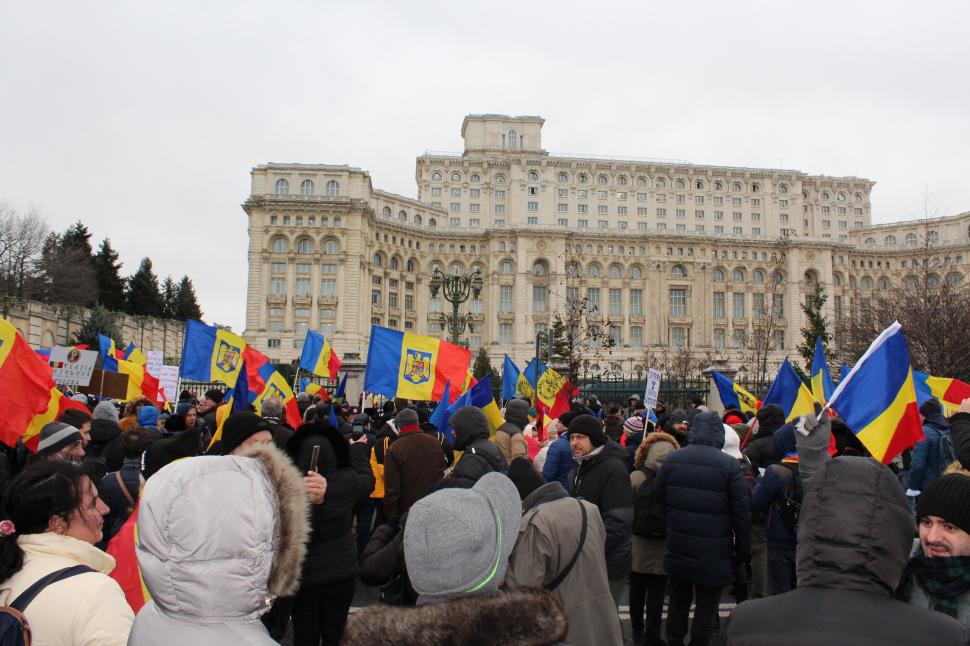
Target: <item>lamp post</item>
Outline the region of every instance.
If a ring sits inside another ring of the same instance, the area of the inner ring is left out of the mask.
[[[446,325],[453,343],[460,344],[459,339],[466,329],[473,332],[472,313],[459,314],[460,305],[466,301],[471,296],[478,299],[483,287],[483,280],[480,269],[476,269],[472,274],[445,274],[436,267],[433,272],[429,285],[432,298],[437,298],[439,291],[452,306],[451,314],[440,313],[441,324]]]

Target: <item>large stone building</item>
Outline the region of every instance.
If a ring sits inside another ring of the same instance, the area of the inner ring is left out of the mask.
[[[871,225],[870,192],[875,182],[862,178],[810,175],[796,170],[725,167],[660,161],[552,155],[541,147],[542,117],[469,114],[462,124],[463,153],[426,153],[416,159],[417,200],[375,189],[367,171],[343,165],[267,164],[252,169],[251,192],[243,207],[249,218],[249,277],[245,337],[277,363],[297,359],[307,327],[322,332],[352,365],[365,360],[371,323],[433,336],[443,336],[439,313],[449,305],[431,297],[428,284],[433,267],[456,272],[482,271],[486,283],[480,299],[467,302],[477,325],[465,336],[473,351],[484,346],[497,366],[506,352],[522,365],[534,351],[534,336],[573,303],[581,303],[615,343],[607,350],[594,338],[585,361],[589,371],[639,372],[653,350],[682,347],[729,363],[744,363],[744,353],[771,307],[778,315],[770,333],[772,367],[795,349],[804,320],[800,305],[819,280],[831,296],[826,306],[831,319],[898,281],[906,281],[909,256],[928,245],[939,257],[941,278],[962,275],[965,252],[970,251],[970,213],[928,221]]]

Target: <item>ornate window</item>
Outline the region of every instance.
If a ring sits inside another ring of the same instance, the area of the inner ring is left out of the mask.
[[[683,266],[678,264],[673,267],[671,271],[671,277],[675,279],[682,279],[687,278],[687,271]]]
[[[275,189],[276,195],[283,196],[289,195],[289,182],[285,179],[280,178],[276,181],[275,185]]]
[[[327,197],[340,197],[340,188],[339,183],[335,180],[331,180],[326,183],[325,189],[325,193]]]
[[[312,181],[308,179],[301,181],[300,190],[301,196],[305,197],[309,197],[314,195],[314,185]]]

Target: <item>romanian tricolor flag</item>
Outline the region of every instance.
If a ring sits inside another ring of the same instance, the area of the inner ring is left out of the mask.
[[[344,403],[346,396],[346,387],[349,372],[346,372],[337,387],[332,398],[335,403]],[[323,399],[325,400],[329,398],[329,395],[324,390]]]
[[[447,381],[458,384],[465,382],[471,357],[469,350],[446,341],[372,325],[364,383],[364,391],[392,397],[424,401],[437,401],[441,399]]]
[[[744,388],[736,384],[729,378],[717,371],[712,371],[711,375],[716,389],[721,401],[724,410],[735,409],[748,413],[755,413],[761,405],[760,401]]]
[[[762,405],[773,403],[779,405],[785,413],[786,421],[790,422],[797,418],[814,412],[814,398],[811,392],[796,372],[786,357],[781,365],[774,381],[763,401]]]
[[[249,401],[253,406],[257,415],[262,415],[262,406],[265,401],[275,398],[283,404],[287,422],[293,429],[298,428],[302,420],[300,415],[295,396],[290,386],[283,377],[273,366],[267,357],[252,347],[247,347],[244,352],[245,377],[249,394]],[[241,374],[240,381],[244,378]]]
[[[515,397],[517,393],[517,386],[520,376],[520,371],[512,359],[507,354],[504,356],[502,386],[502,398],[504,402]]]
[[[233,411],[232,400],[224,402],[217,407],[215,413],[216,429],[207,449],[211,448],[216,442],[220,441],[225,421]]]
[[[544,416],[550,419],[556,419],[562,414],[569,410],[573,388],[569,380],[551,368],[546,368],[542,373],[537,383],[535,393],[537,412],[541,411]]]
[[[307,379],[301,379],[301,392],[305,392],[311,397],[319,395],[323,401],[329,400],[329,394],[325,387],[319,384],[311,382]]]
[[[317,375],[326,376],[332,381],[336,379],[341,365],[341,361],[329,342],[320,334],[308,329],[299,362],[299,368]]]
[[[957,379],[941,377],[936,377],[914,370],[913,374],[915,387],[917,392],[918,403],[921,404],[932,396],[938,399],[944,408],[944,416],[948,417],[957,412],[962,401],[970,396],[970,384]]]
[[[482,409],[489,424],[489,432],[490,438],[494,438],[495,432],[505,421],[494,399],[490,378],[487,374],[483,379],[479,381],[462,395],[449,407],[452,414],[462,407],[472,406]],[[446,381],[446,391],[448,386]]]
[[[147,364],[147,357],[141,349],[132,342],[130,342],[124,352],[124,359],[137,365],[141,365],[143,366]]]
[[[208,325],[196,320],[187,320],[180,371],[181,378],[208,382],[216,381],[224,383],[229,388],[234,388],[241,369],[246,343],[242,337],[227,330]]]
[[[120,586],[128,603],[135,614],[150,600],[151,596],[144,583],[137,560],[136,549],[138,535],[137,528],[137,505],[127,520],[116,535],[112,538],[107,547],[107,553],[115,559],[115,566],[110,575]]]
[[[902,451],[924,439],[918,408],[908,348],[899,323],[895,322],[881,333],[836,389],[827,405],[834,409],[875,458],[887,464]]]
[[[112,372],[119,372],[118,360],[121,360],[125,358],[123,351],[116,348],[115,343],[113,339],[104,335],[98,334],[99,344],[99,348],[102,359],[102,370]]]
[[[834,390],[834,386],[826,359],[821,337],[817,337],[813,358],[811,370],[811,388],[812,394],[816,400],[824,405],[828,400]]]
[[[159,380],[148,372],[147,366],[124,360],[117,360],[118,372],[124,374],[128,375],[128,383],[126,397],[128,401],[143,395],[153,402],[158,402],[158,396]]]

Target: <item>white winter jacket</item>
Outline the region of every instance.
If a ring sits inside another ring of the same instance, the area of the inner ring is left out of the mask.
[[[139,611],[128,644],[132,646],[277,646],[259,620],[276,597],[296,593],[308,532],[308,503],[302,478],[287,457],[270,444],[252,446],[241,456],[201,456],[173,462],[149,478],[141,495],[137,519],[138,541],[136,549],[141,575],[153,599]]]
[[[85,564],[96,572],[80,574],[51,584],[38,594],[26,609],[25,615],[31,627],[33,638],[32,646],[123,646],[127,642],[133,619],[133,614],[117,582],[107,575],[115,568],[115,559],[89,543],[51,532],[18,536],[17,542],[26,555],[23,568],[0,585],[0,605],[8,605],[30,586],[48,574],[69,567]]]

